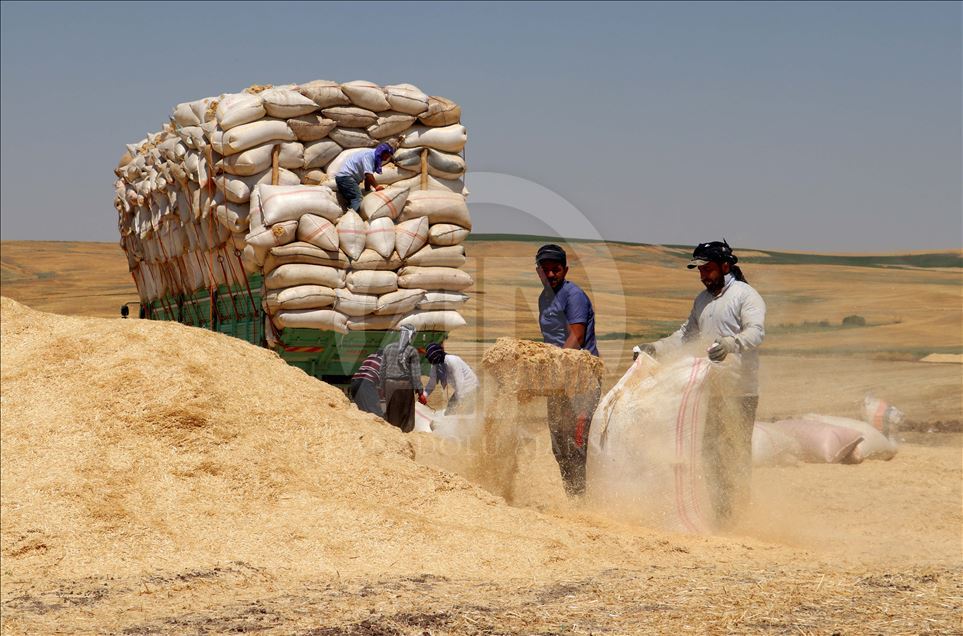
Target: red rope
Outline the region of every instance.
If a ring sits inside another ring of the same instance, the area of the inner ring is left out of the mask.
[[[257,318],[260,314],[259,309],[255,302],[249,283],[248,276],[244,270],[243,263],[240,257],[240,251],[235,249],[235,254],[243,276],[242,276],[252,308],[254,317]]]
[[[235,321],[240,320],[235,301],[234,296],[230,288],[232,286],[228,282],[228,294],[230,298],[233,310]],[[228,279],[228,275],[224,267],[224,257],[219,254],[217,258],[226,282]]]

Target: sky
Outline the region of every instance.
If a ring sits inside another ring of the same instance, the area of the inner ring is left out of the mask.
[[[476,3],[83,3],[4,3],[0,4],[0,238],[13,239],[117,241],[112,171],[127,144],[161,128],[177,103],[263,84],[365,79],[384,85],[406,82],[459,102],[468,131],[469,199],[476,233],[527,233],[665,244],[690,244],[724,237],[735,247],[844,252],[878,252],[963,248],[961,128],[963,94],[960,3]]]

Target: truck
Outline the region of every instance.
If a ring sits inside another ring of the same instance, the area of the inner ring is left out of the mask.
[[[141,318],[177,322],[230,335],[276,351],[285,361],[330,384],[345,388],[365,358],[400,337],[392,327],[416,314],[436,314],[416,322],[430,328],[447,330],[417,332],[412,344],[422,351],[432,342],[443,342],[449,330],[465,325],[463,318],[448,320],[466,299],[421,310],[415,305],[397,311],[398,321],[383,320],[371,324],[386,330],[365,329],[364,321],[351,327],[306,321],[286,322],[284,312],[317,311],[328,305],[273,306],[264,283],[274,270],[266,259],[277,256],[276,266],[287,264],[336,269],[342,273],[372,268],[400,272],[404,267],[458,270],[465,262],[465,252],[455,253],[471,228],[466,198],[464,149],[468,137],[458,104],[444,97],[427,95],[414,85],[314,80],[300,84],[252,85],[243,90],[176,104],[163,128],[127,146],[115,170],[114,200],[122,246],[138,292]],[[393,167],[383,173],[378,163],[374,208],[358,208],[348,217],[349,202],[340,194],[334,177],[355,153],[390,146]],[[412,219],[428,219],[424,235],[403,231],[403,235],[420,237],[420,248],[391,251],[384,233]],[[428,277],[416,286],[425,293],[466,289],[472,281]],[[277,187],[273,213],[261,208],[260,191]],[[417,262],[417,249],[431,253],[434,245],[449,252],[432,262]],[[385,263],[356,268],[353,262],[368,251]],[[368,245],[368,224],[385,218],[392,222],[370,234],[377,239]],[[441,223],[449,229],[429,245],[428,231]],[[328,280],[319,287],[348,287],[344,279],[337,285]],[[350,221],[344,229],[333,230],[343,217]],[[427,192],[418,206],[408,199]],[[289,247],[298,247],[289,255],[274,253]],[[360,246],[358,221],[365,223]],[[310,283],[292,282],[286,289]],[[386,187],[395,194],[377,194]],[[126,304],[121,315],[131,314]]]
[[[346,390],[353,375],[366,357],[398,339],[399,331],[371,330],[353,331],[343,334],[332,331],[289,328],[276,330],[266,318],[261,305],[263,284],[262,274],[249,274],[243,284],[220,285],[213,289],[200,290],[190,294],[168,294],[158,299],[140,304],[139,319],[176,321],[183,324],[226,334],[246,341],[254,345],[272,349],[289,364],[320,380]],[[449,335],[445,331],[424,331],[415,334],[412,343],[423,355],[428,343],[442,343]],[[422,373],[427,375],[431,366],[422,355]],[[128,317],[130,302],[121,307],[121,316]]]

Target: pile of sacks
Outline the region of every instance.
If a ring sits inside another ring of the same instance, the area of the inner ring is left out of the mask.
[[[772,422],[756,422],[752,438],[753,463],[761,465],[791,464],[800,461],[811,463],[834,463],[857,464],[870,459],[891,460],[898,452],[898,431],[905,417],[900,410],[871,395],[867,395],[863,402],[863,420],[812,413],[794,418]]]
[[[465,198],[463,150],[467,139],[457,104],[441,97],[428,96],[410,83],[382,87],[369,82],[315,81],[300,85],[252,86],[244,91],[177,105],[164,129],[128,147],[116,170],[115,197],[121,242],[142,301],[146,302],[230,284],[242,290],[250,273],[264,275],[263,307],[273,327],[309,327],[344,332],[350,329],[391,329],[407,323],[426,330],[449,330],[465,324],[458,311],[473,280],[461,268],[467,259],[462,243],[472,229]],[[333,176],[351,155],[386,141],[397,147],[394,159],[376,179],[386,189],[366,195],[359,214],[346,208],[337,195]]]

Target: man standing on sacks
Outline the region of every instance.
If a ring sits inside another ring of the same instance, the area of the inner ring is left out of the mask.
[[[363,194],[358,184],[363,184],[365,191],[380,190],[385,186],[378,185],[374,175],[382,173],[382,165],[392,160],[394,149],[393,144],[386,142],[382,142],[373,149],[366,149],[358,152],[349,157],[334,176],[338,191],[351,209],[357,212],[361,209]]]
[[[758,349],[764,340],[765,302],[747,282],[729,245],[724,240],[698,244],[687,268],[698,270],[705,289],[696,297],[688,318],[676,332],[656,342],[643,344],[634,348],[635,358],[641,353],[662,357],[686,343],[702,341],[708,344],[707,355],[712,362],[721,363],[731,355],[737,358],[738,381],[730,395],[712,395],[712,407],[707,414],[704,444],[704,459],[717,520],[723,525],[731,524],[748,503],[751,477],[752,434],[758,402]]]
[[[559,246],[552,243],[540,247],[536,254],[536,270],[543,285],[543,290],[539,298],[539,322],[544,342],[563,348],[586,350],[597,357],[594,309],[590,300],[583,290],[566,278],[568,271],[566,252]],[[591,392],[572,396],[558,394],[548,397],[548,421],[551,434],[553,453],[558,463],[565,491],[570,497],[584,494],[589,429],[594,412],[600,400],[601,389],[600,385]]]

